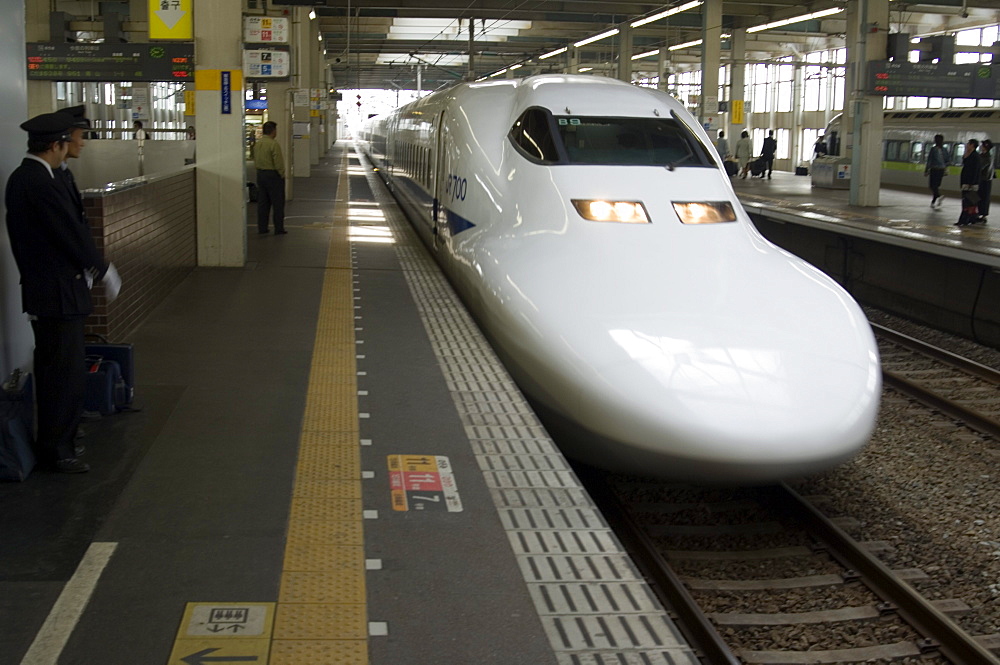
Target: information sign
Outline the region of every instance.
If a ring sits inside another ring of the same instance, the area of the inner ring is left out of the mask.
[[[289,19],[285,17],[272,17],[248,16],[244,19],[244,41],[248,43],[289,43]]]
[[[392,507],[394,511],[435,511],[462,512],[463,508],[456,485],[449,458],[444,456],[422,455],[390,455],[387,460],[388,465]]]
[[[290,73],[290,55],[289,51],[271,50],[244,50],[244,73],[247,78],[275,78],[288,77]]]
[[[869,62],[868,94],[890,96],[918,96],[952,98],[1000,99],[1000,81],[994,77],[993,67],[988,64],[973,63],[969,64],[927,63],[918,63],[887,61]]]
[[[78,81],[193,81],[195,64],[193,43],[150,43],[112,44],[78,43],[27,43],[26,49],[27,79],[33,80]]]
[[[148,4],[149,18],[149,39],[161,39],[190,40],[194,38],[193,31],[193,0],[149,0]]]

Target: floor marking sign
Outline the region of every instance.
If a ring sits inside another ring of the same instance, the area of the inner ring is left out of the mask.
[[[212,665],[216,663],[251,663],[255,665],[267,665],[268,661],[273,624],[275,603],[217,603],[188,603],[170,656],[169,665]]]
[[[463,508],[457,488],[449,458],[445,456],[421,455],[391,455],[387,457],[392,503],[394,511],[425,510],[446,510],[450,512],[461,512]]]

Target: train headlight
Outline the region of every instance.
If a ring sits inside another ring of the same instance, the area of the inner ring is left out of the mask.
[[[642,203],[638,201],[581,200],[572,198],[572,203],[582,217],[588,220],[602,222],[635,223],[649,223],[649,218]]]
[[[673,202],[672,205],[683,224],[710,224],[736,221],[737,218],[731,202]]]

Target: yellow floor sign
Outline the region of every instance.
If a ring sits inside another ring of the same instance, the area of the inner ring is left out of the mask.
[[[274,622],[275,603],[188,603],[169,661],[167,665],[217,665],[221,663],[264,665],[268,663],[271,636]]]

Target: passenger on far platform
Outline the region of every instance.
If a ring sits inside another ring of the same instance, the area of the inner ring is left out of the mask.
[[[979,141],[971,138],[965,146],[962,169],[960,175],[960,180],[962,196],[962,210],[956,226],[964,226],[972,224],[978,217],[978,210],[979,196],[978,192],[981,170],[981,161],[978,151]]]
[[[828,154],[828,147],[825,140],[825,136],[819,136],[816,141],[814,145],[814,159],[818,157],[825,156]]]
[[[979,196],[978,212],[979,216],[976,222],[986,224],[990,208],[991,199],[992,181],[995,177],[995,155],[992,151],[993,143],[988,139],[984,139],[980,145],[981,172],[978,192]]]
[[[773,136],[775,130],[768,130],[768,136],[764,139],[762,151],[762,157],[764,160],[764,167],[767,173],[767,178],[771,180],[771,175],[773,171],[773,164],[777,147],[777,143]],[[762,171],[761,178],[765,177]]]
[[[932,194],[932,199],[930,206],[936,209],[940,209],[943,199],[940,193],[940,187],[948,165],[948,157],[944,149],[943,142],[943,135],[937,133],[934,137],[934,143],[928,152],[925,168],[924,175],[929,177],[929,184]]]
[[[718,138],[716,144],[717,150],[721,159],[725,160],[729,154],[728,142],[725,138],[724,131],[720,129],[718,133]]]
[[[267,234],[270,213],[273,204],[274,235],[281,235],[286,233],[284,225],[285,185],[285,168],[281,149],[276,139],[276,122],[268,121],[262,125],[263,136],[256,143],[254,151],[254,159],[257,175],[258,193],[257,214],[259,234]]]
[[[737,141],[735,149],[735,156],[739,164],[741,178],[746,179],[752,157],[752,143],[748,132],[744,130],[741,134],[741,138]]]

